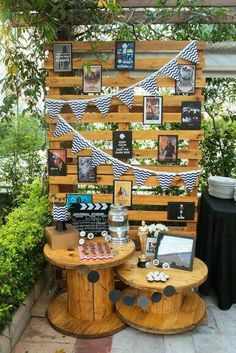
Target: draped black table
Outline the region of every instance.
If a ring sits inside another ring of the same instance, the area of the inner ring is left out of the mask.
[[[229,309],[233,303],[236,303],[236,204],[233,199],[231,200],[225,200],[216,198],[211,196],[207,193],[202,193],[200,203],[197,230],[196,255],[199,259],[203,260],[208,267],[208,279],[199,288],[200,293],[204,295],[209,295],[210,288],[212,288],[216,291],[218,298],[218,305],[220,309],[225,310]]]

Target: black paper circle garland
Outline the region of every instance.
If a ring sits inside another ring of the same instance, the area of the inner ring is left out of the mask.
[[[89,282],[94,283],[98,281],[99,281],[100,276],[98,272],[93,270],[94,271],[91,271],[89,272],[87,277]]]

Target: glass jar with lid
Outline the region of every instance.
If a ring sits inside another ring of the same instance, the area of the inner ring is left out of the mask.
[[[127,243],[129,240],[129,229],[128,214],[128,210],[125,206],[121,204],[117,204],[117,205],[112,204],[109,211],[108,215],[109,231],[111,238],[111,242],[116,243]]]

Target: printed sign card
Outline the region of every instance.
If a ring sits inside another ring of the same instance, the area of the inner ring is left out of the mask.
[[[116,158],[121,159],[132,158],[132,131],[113,131],[113,157]]]

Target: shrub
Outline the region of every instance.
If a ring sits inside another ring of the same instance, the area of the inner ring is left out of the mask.
[[[42,188],[42,184],[39,180],[35,180],[32,184],[26,186],[22,191],[18,200],[21,205],[12,211],[7,217],[7,221],[5,225],[0,228],[0,329],[10,322],[13,311],[21,305],[32,286],[34,282],[41,272],[45,264],[43,255],[44,235],[44,228],[50,223],[49,211],[50,209],[48,199]]]

